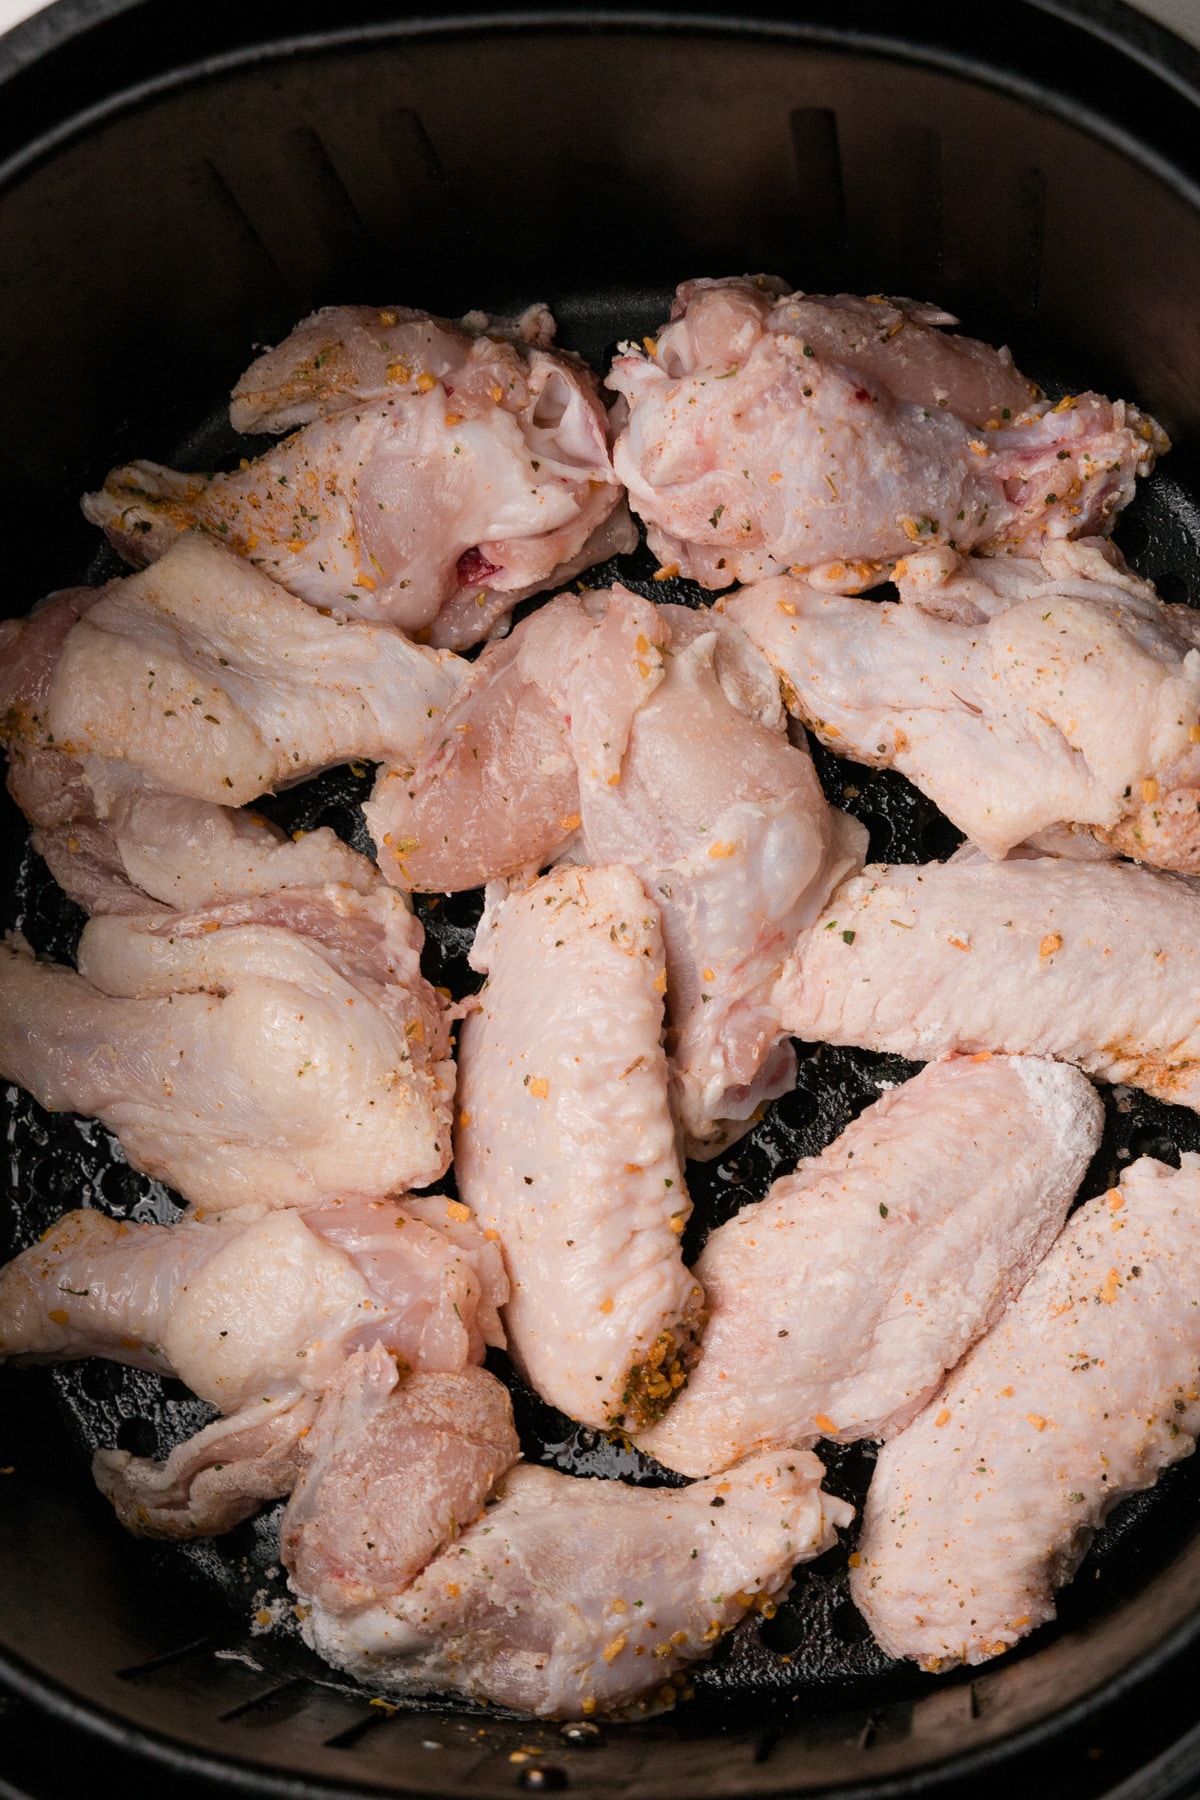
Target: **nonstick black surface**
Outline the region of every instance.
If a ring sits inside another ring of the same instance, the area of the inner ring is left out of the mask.
[[[833,1549],[801,1571],[792,1594],[770,1621],[747,1619],[695,1673],[696,1699],[682,1708],[678,1724],[689,1731],[771,1726],[864,1704],[871,1712],[865,1731],[885,1730],[889,1707],[971,1679],[968,1671],[932,1678],[884,1656],[849,1598],[846,1574],[856,1526]],[[136,1546],[144,1576],[211,1620],[211,1642],[279,1680],[271,1704],[287,1708],[312,1684],[352,1691],[302,1645],[276,1549],[280,1503],[220,1539],[190,1544]],[[895,1057],[818,1045],[800,1045],[799,1085],[718,1161],[688,1167],[694,1213],[683,1246],[691,1261],[708,1233],[795,1164],[832,1141],[863,1108],[921,1066]],[[128,1167],[114,1137],[96,1122],[47,1113],[11,1086],[5,1093],[9,1155],[6,1199],[0,1213],[0,1251],[6,1256],[30,1243],[67,1207],[90,1204],[121,1218],[170,1222],[181,1210],[174,1194]],[[1200,1457],[1169,1469],[1154,1489],[1117,1507],[1074,1581],[1061,1595],[1059,1621],[1039,1631],[1006,1660],[1029,1656],[1056,1636],[1116,1607],[1173,1558],[1193,1533],[1200,1499]],[[49,1387],[83,1465],[100,1444],[160,1457],[216,1415],[177,1381],[97,1360],[14,1378]],[[867,824],[872,861],[919,862],[948,856],[962,836],[903,776],[840,761],[816,744],[812,748],[827,796]],[[1200,514],[1168,466],[1143,485],[1115,534],[1131,563],[1170,600],[1200,604]],[[500,1353],[488,1363],[510,1388],[526,1458],[571,1473],[652,1485],[683,1481],[639,1453],[569,1421],[526,1388]],[[1104,1140],[1079,1193],[1083,1201],[1113,1184],[1128,1161],[1147,1153],[1177,1165],[1182,1150],[1200,1150],[1200,1117],[1124,1088],[1107,1090]],[[71,960],[85,916],[58,890],[27,843],[3,894],[3,923],[21,928],[39,954]],[[374,770],[352,764],[261,802],[261,810],[288,828],[329,825],[359,850],[371,851],[360,809]],[[427,934],[426,973],[458,996],[480,985],[465,960],[483,897],[478,893],[416,899]],[[597,298],[561,324],[560,339],[602,368],[615,341],[659,325],[670,302],[668,294]],[[687,581],[654,581],[655,561],[643,546],[582,578],[594,588],[616,579],[656,600],[703,604],[709,597]],[[170,459],[185,469],[225,467],[269,442],[236,437],[219,406]],[[859,1505],[871,1478],[874,1449],[826,1445],[829,1489]],[[124,571],[106,546],[81,576],[94,582]],[[1048,369],[1017,357],[1052,395],[1066,390]],[[497,1716],[455,1701],[454,1718]],[[411,1703],[415,1711],[442,1713],[437,1700]],[[1071,386],[1087,385],[1087,371],[1071,369]],[[15,834],[24,828],[7,800]],[[438,1191],[454,1192],[452,1173]]]

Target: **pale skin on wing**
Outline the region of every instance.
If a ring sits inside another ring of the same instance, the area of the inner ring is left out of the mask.
[[[763,1201],[746,1207],[710,1235],[695,1267],[710,1311],[698,1366],[667,1417],[637,1441],[655,1459],[689,1476],[709,1475],[763,1448],[892,1436],[922,1407],[972,1341],[991,1325],[1052,1244],[1099,1140],[1103,1113],[1091,1083],[1069,1067],[1025,1058],[983,1057],[935,1062],[866,1109],[832,1145],[775,1182]]]
[[[188,914],[93,918],[80,940],[79,972],[38,960],[16,939],[0,950],[0,1068],[48,1107],[98,1116],[116,1133],[133,1165],[164,1180],[192,1202],[224,1207],[246,1201],[290,1206],[346,1197],[375,1198],[438,1179],[449,1165],[452,1070],[445,1003],[419,972],[423,931],[399,895],[385,887],[365,896],[347,885],[297,889]]]
[[[662,563],[714,589],[793,571],[841,593],[875,585],[912,548],[935,544],[990,553],[1033,554],[1044,539],[1104,532],[1169,443],[1157,424],[1134,407],[1093,394],[1069,396],[1052,408],[1015,370],[1007,353],[941,333],[951,315],[885,298],[787,296],[779,283],[763,278],[683,283],[669,324],[642,346],[623,346],[606,380],[626,402],[627,414],[614,447],[614,465]]]
[[[799,937],[774,993],[785,1027],[804,1039],[890,1050],[916,1059],[988,1051],[1048,1057],[1074,1063],[1096,1079],[1135,1085],[1171,1103],[1200,1107],[1200,1040],[1194,998],[1199,977],[1200,887],[1192,879],[1112,861],[1085,862],[1040,855],[995,863],[964,849],[943,865],[869,865],[837,890],[821,917]]]
[[[393,624],[443,647],[464,648],[486,637],[516,602],[635,542],[609,458],[607,421],[595,376],[577,359],[544,347],[554,326],[544,309],[531,309],[530,329],[492,335],[400,309],[330,308],[303,322],[291,338],[252,367],[234,395],[233,416],[242,426],[301,427],[277,447],[229,474],[192,477],[143,461],[113,470],[101,490],[84,498],[84,512],[136,564],[162,556],[179,532],[197,528],[214,537],[313,606]]]
[[[851,1573],[851,1593],[889,1655],[912,1657],[931,1673],[959,1662],[975,1665],[1001,1654],[1055,1614],[1055,1590],[1073,1575],[1097,1528],[1120,1498],[1153,1485],[1164,1467],[1192,1453],[1200,1423],[1200,1308],[1200,1157],[1185,1152],[1180,1171],[1146,1157],[1128,1167],[1119,1185],[1080,1208],[1009,1311],[957,1368],[942,1393],[879,1454]]]
[[[1053,830],[1057,849],[1097,855],[1119,851],[1153,865],[1200,873],[1200,652],[1195,612],[1183,605],[1167,606],[1101,541],[1045,544],[1041,558],[983,559],[930,550],[905,558],[894,571],[902,604],[828,594],[788,576],[756,584],[719,603],[752,637],[776,669],[790,710],[834,751],[868,765],[901,769],[981,849],[995,857]]]
[[[481,927],[472,960],[489,974],[478,1008],[464,1020],[460,1034],[455,1146],[458,1190],[481,1226],[498,1234],[514,1292],[504,1315],[512,1356],[544,1397],[584,1423],[604,1427],[658,1416],[681,1386],[702,1318],[702,1295],[682,1262],[681,1235],[690,1209],[667,1098],[668,1072],[662,1041],[665,976],[657,910],[628,868],[565,868],[502,900]]]

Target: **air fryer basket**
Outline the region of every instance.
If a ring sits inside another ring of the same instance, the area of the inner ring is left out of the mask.
[[[601,365],[616,338],[653,329],[681,276],[768,268],[805,287],[910,293],[946,302],[1053,392],[1093,385],[1149,405],[1181,442],[1122,523],[1117,541],[1169,599],[1200,599],[1200,514],[1191,448],[1200,433],[1200,150],[1200,65],[1169,38],[1103,0],[995,0],[970,6],[803,0],[789,13],[761,1],[751,22],[705,13],[480,13],[403,19],[384,4],[214,0],[189,19],[186,42],[170,0],[65,0],[0,46],[0,479],[8,497],[5,612],[19,613],[52,587],[118,571],[76,511],[77,495],[130,454],[204,467],[244,453],[220,407],[252,344],[274,341],[311,306],[339,299],[401,301],[448,313],[548,299],[565,342]],[[843,1788],[900,1796],[1022,1767],[1102,1717],[1123,1718],[1200,1661],[1200,1456],[1118,1510],[1062,1604],[1060,1621],[998,1664],[933,1680],[884,1659],[847,1599],[845,1543],[811,1568],[774,1621],[740,1627],[677,1714],[589,1734],[458,1707],[383,1708],[324,1669],[298,1643],[274,1547],[278,1507],[214,1544],[161,1548],[126,1539],[91,1486],[84,1451],[100,1441],[161,1453],[209,1415],[179,1384],[98,1363],[57,1371],[0,1371],[0,1558],[0,1678],[38,1707],[181,1770],[209,1770],[245,1792],[495,1795],[565,1786],[582,1795],[784,1795]],[[102,1128],[46,1114],[9,1089],[10,1177],[0,1215],[0,1255],[28,1242],[64,1207],[86,1201],[138,1218],[175,1216],[170,1195],[126,1168]],[[809,1046],[797,1090],[720,1162],[693,1174],[699,1232],[763,1191],[786,1160],[819,1147],[911,1064]],[[916,861],[947,854],[957,835],[903,780],[817,755],[830,797],[866,820],[876,858]],[[70,955],[82,916],[57,894],[6,801],[0,921],[21,924],[41,952]],[[1123,1092],[1109,1096],[1106,1136],[1083,1193],[1099,1191],[1131,1156],[1200,1148],[1200,1118]],[[515,1388],[526,1453],[575,1472],[662,1476]],[[270,803],[280,820],[358,833],[366,777],[343,769]],[[424,908],[434,977],[463,988],[474,897]],[[830,1457],[830,1485],[861,1499],[872,1461],[862,1447]],[[621,578],[661,598],[696,600],[685,584],[655,585],[645,550],[620,561]]]

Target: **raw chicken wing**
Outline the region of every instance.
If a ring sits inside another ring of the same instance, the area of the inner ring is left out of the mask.
[[[229,409],[231,425],[240,433],[286,433],[332,413],[374,399],[384,398],[412,380],[413,371],[426,371],[442,383],[475,375],[492,360],[504,358],[504,344],[515,346],[514,368],[520,368],[524,351],[552,349],[556,322],[546,306],[536,304],[512,320],[474,312],[457,323],[406,307],[333,306],[322,308],[301,322],[281,344],[259,356],[234,387]]]
[[[533,652],[548,635],[572,658],[591,630],[579,600],[564,594],[519,624],[509,638],[486,644],[441,719],[415,769],[382,769],[364,813],[385,875],[405,890],[451,893],[545,865],[579,826],[579,781],[566,716],[537,678],[541,661]]]
[[[1180,1171],[1146,1157],[1128,1168],[1119,1186],[1081,1208],[1007,1314],[955,1371],[942,1393],[878,1457],[850,1588],[882,1646],[890,1655],[914,1657],[930,1673],[957,1662],[976,1665],[1002,1653],[1055,1614],[1054,1591],[1076,1571],[1095,1529],[1123,1496],[1153,1486],[1163,1468],[1193,1453],[1200,1426],[1200,1310],[1200,1156],[1184,1154]]]
[[[808,1158],[709,1237],[694,1271],[705,1290],[710,1315],[699,1363],[667,1417],[638,1440],[661,1463],[692,1476],[708,1475],[764,1448],[805,1445],[824,1435],[841,1441],[892,1436],[919,1411],[972,1341],[991,1326],[1057,1237],[1076,1188],[1098,1144],[1104,1115],[1091,1083],[1071,1068],[1030,1059],[985,1057],[938,1062],[870,1107],[822,1155]]]
[[[323,617],[235,556],[195,534],[187,534],[154,567],[91,594],[74,592],[51,601],[49,614],[7,628],[4,675],[18,703],[11,711],[7,737],[66,749],[78,761],[94,756],[122,761],[164,790],[223,805],[241,805],[262,793],[355,757],[413,763],[464,670],[457,657],[412,644],[402,633],[381,625]]]
[[[355,1348],[380,1343],[412,1369],[454,1374],[483,1358],[485,1343],[503,1344],[497,1309],[509,1291],[498,1249],[469,1224],[461,1204],[434,1198],[405,1204],[358,1202],[306,1213],[241,1207],[231,1213],[188,1217],[172,1227],[120,1222],[93,1211],[70,1212],[39,1242],[0,1271],[0,1356],[43,1361],[98,1355],[178,1377],[225,1415],[159,1463],[116,1450],[100,1451],[95,1466],[98,1481],[126,1523],[139,1532],[173,1536],[224,1531],[267,1499],[289,1491],[296,1473],[295,1445],[313,1417],[312,1404]],[[226,1475],[210,1493],[212,1475]]]
[[[364,897],[346,886],[297,890],[184,915],[94,918],[83,932],[78,971],[36,961],[19,939],[0,949],[0,1073],[30,1090],[43,1106],[98,1116],[116,1133],[133,1165],[166,1181],[197,1204],[224,1206],[254,1199],[274,1206],[390,1194],[440,1178],[450,1160],[449,1114],[454,1081],[444,1004],[418,971],[423,931],[398,895],[384,888]]]
[[[1150,586],[1130,574],[1107,544],[1049,541],[1040,559],[966,559],[944,549],[906,558],[894,571],[903,605],[827,594],[787,577],[757,584],[720,603],[776,666],[790,707],[832,750],[865,763],[902,769],[984,852],[996,857],[1052,828],[1080,829],[1112,847],[1150,863],[1200,874],[1200,623],[1191,607],[1163,605]]]
[[[658,642],[649,658],[659,678],[632,716],[619,773],[580,761],[582,835],[578,854],[595,864],[622,862],[633,868],[660,909],[667,962],[668,1039],[673,1101],[688,1156],[709,1160],[749,1127],[767,1102],[794,1086],[796,1061],[770,997],[795,933],[814,918],[836,882],[861,864],[867,841],[862,827],[827,804],[807,752],[788,743],[767,669],[742,633],[682,606],[658,609]],[[611,630],[612,615],[633,599],[614,589],[605,623]],[[641,637],[630,646],[638,666]],[[572,736],[579,737],[579,718],[572,714]]]
[[[712,1157],[794,1079],[794,1058],[768,1000],[788,945],[866,848],[862,829],[827,805],[806,752],[788,743],[773,671],[738,627],[720,615],[654,604],[619,587],[583,596],[561,596],[522,623],[503,646],[490,646],[456,697],[415,774],[384,773],[366,810],[384,871],[403,886],[450,889],[537,868],[577,834],[570,860],[632,866],[659,904],[666,947],[673,1097],[690,1156]]]
[[[1200,887],[1190,879],[1115,862],[1083,862],[1036,856],[997,863],[961,850],[947,864],[871,866],[838,889],[822,916],[798,940],[773,996],[786,1028],[804,1040],[859,1045],[917,1058],[986,1051],[1056,1057],[1108,1082],[1127,1082],[1169,1102],[1200,1108],[1200,1034],[1195,997],[1200,985]]]
[[[781,294],[778,282],[745,280],[691,281],[679,288],[671,322],[642,350],[626,345],[606,379],[626,401],[627,415],[614,448],[614,465],[661,561],[713,589],[793,571],[840,592],[870,586],[915,545],[1035,554],[1042,540],[1103,532],[1169,443],[1155,422],[1132,406],[1093,394],[1066,397],[1052,409],[1014,369],[1008,354],[940,333],[952,316],[905,301]]]
[[[656,909],[629,869],[570,869],[552,874],[500,904],[482,926],[471,960],[489,975],[478,1008],[461,1025],[455,1154],[458,1189],[480,1225],[499,1234],[513,1290],[504,1318],[513,1355],[533,1386],[552,1404],[593,1427],[641,1425],[660,1414],[684,1379],[702,1319],[702,1293],[683,1265],[679,1242],[690,1209],[667,1101],[667,1067],[662,1045],[663,950]]]
[[[280,428],[303,420],[302,428],[278,447],[233,473],[195,477],[142,461],[112,471],[103,489],[84,498],[84,512],[129,560],[141,563],[163,554],[180,531],[199,526],[313,605],[426,633],[438,645],[463,648],[487,636],[518,600],[624,549],[637,540],[609,460],[606,417],[594,375],[577,359],[541,348],[477,335],[420,315],[364,308],[329,308],[313,317],[244,377],[235,395],[234,422]]]
[[[178,910],[295,887],[345,881],[365,894],[379,883],[377,870],[325,828],[290,839],[261,816],[164,791],[130,765],[89,754],[82,759],[53,739],[46,718],[48,696],[64,643],[79,620],[96,602],[102,590],[78,589],[50,597],[28,619],[0,624],[0,713],[9,750],[9,790],[31,823],[33,844],[65,891],[90,913],[148,913],[156,900]]]
[[[408,1373],[378,1344],[351,1357],[329,1387],[315,1427],[303,1446],[303,1471],[280,1526],[281,1553],[295,1588],[319,1613],[355,1614],[403,1591],[480,1513],[497,1479],[517,1461],[520,1453],[507,1390],[481,1367],[445,1373]]]
[[[626,1706],[644,1696],[669,1705],[685,1665],[711,1654],[722,1634],[756,1605],[767,1607],[789,1589],[793,1567],[828,1548],[853,1511],[821,1490],[822,1465],[808,1452],[754,1458],[723,1479],[678,1490],[637,1490],[615,1481],[579,1480],[539,1466],[511,1468],[488,1501],[491,1476],[515,1460],[516,1440],[503,1437],[496,1414],[508,1402],[501,1389],[489,1406],[482,1371],[398,1386],[375,1351],[358,1372],[347,1364],[340,1417],[327,1397],[313,1440],[313,1460],[284,1517],[281,1539],[293,1586],[311,1610],[302,1625],[306,1638],[325,1659],[379,1691],[401,1695],[455,1691],[551,1718],[577,1718]],[[416,1573],[439,1539],[442,1553]]]
[[[199,1396],[230,1414],[280,1386],[320,1392],[351,1349],[379,1340],[414,1369],[453,1372],[483,1359],[485,1344],[504,1344],[497,1310],[508,1296],[500,1251],[470,1221],[462,1204],[435,1196],[398,1202],[344,1202],[303,1212],[247,1206],[186,1216],[173,1226],[119,1221],[92,1209],[67,1213],[41,1240],[0,1270],[0,1357],[60,1361],[95,1355],[181,1378]]]

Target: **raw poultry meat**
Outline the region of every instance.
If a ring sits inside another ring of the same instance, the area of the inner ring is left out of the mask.
[[[120,1450],[100,1450],[93,1467],[98,1482],[128,1528],[144,1535],[187,1537],[227,1530],[266,1500],[289,1492],[298,1472],[297,1446],[314,1418],[315,1401],[356,1348],[378,1344],[416,1371],[455,1374],[483,1358],[485,1343],[504,1343],[497,1310],[509,1292],[499,1250],[471,1226],[460,1203],[407,1196],[403,1208],[389,1202],[344,1203],[304,1213],[248,1207],[188,1218],[171,1227],[115,1221],[93,1210],[68,1213],[43,1239],[0,1271],[0,1356],[45,1361],[99,1355],[180,1378],[224,1414],[159,1462]]]
[[[347,884],[365,896],[381,884],[375,864],[346,845],[327,826],[290,837],[257,812],[230,808],[162,792],[125,765],[92,756],[83,765],[55,746],[12,746],[8,788],[31,822],[31,841],[62,889],[89,913],[147,915],[157,910],[188,911],[214,903],[333,883]]]
[[[408,1372],[379,1343],[352,1356],[331,1383],[314,1429],[304,1442],[302,1472],[280,1527],[280,1547],[294,1587],[318,1611],[358,1613],[399,1593],[482,1512],[495,1483],[520,1456],[507,1389],[477,1366],[439,1373]]]
[[[358,757],[413,762],[464,672],[457,657],[418,646],[389,626],[324,617],[235,556],[195,534],[187,534],[152,568],[96,591],[69,590],[26,620],[5,625],[1,642],[7,741],[30,750],[56,746],[84,764],[90,756],[121,761],[164,790],[219,804],[238,805],[332,765]]]
[[[226,1206],[249,1200],[275,1205],[386,1195],[439,1179],[450,1161],[449,1117],[454,1082],[445,1005],[418,970],[423,931],[398,894],[384,888],[365,896],[347,886],[291,890],[183,915],[93,918],[80,940],[79,972],[36,960],[19,938],[0,949],[0,1071],[52,1110],[72,1110],[99,1117],[115,1132],[133,1165],[168,1182],[196,1204]]]
[[[330,308],[303,322],[291,338],[252,367],[235,391],[232,418],[241,427],[302,428],[279,446],[233,473],[195,476],[140,461],[112,471],[101,491],[84,497],[84,512],[129,560],[140,564],[163,554],[180,531],[195,527],[212,534],[312,605],[425,633],[435,645],[463,648],[487,636],[519,600],[635,544],[636,537],[609,459],[607,422],[596,379],[583,363],[561,352],[478,334],[402,309]]]
[[[788,743],[762,663],[741,633],[709,629],[709,620],[684,607],[660,608],[662,679],[635,712],[616,783],[600,760],[594,775],[580,758],[582,835],[578,852],[591,863],[628,863],[660,907],[666,956],[672,1098],[688,1156],[709,1160],[747,1129],[769,1101],[795,1085],[795,1059],[770,996],[789,946],[841,878],[861,865],[867,839],[861,825],[827,804],[807,752]]]
[[[1169,443],[1158,425],[1135,407],[1091,393],[1065,397],[1053,408],[1015,370],[1008,354],[940,332],[952,316],[908,301],[785,294],[777,281],[687,281],[678,290],[671,322],[643,347],[624,346],[607,379],[628,408],[613,451],[615,468],[661,562],[713,589],[792,571],[839,592],[868,588],[915,545],[1035,554],[1042,540],[1104,532]]]
[[[504,1343],[497,1310],[509,1291],[498,1249],[471,1226],[460,1203],[407,1197],[403,1207],[389,1202],[344,1203],[305,1213],[248,1207],[187,1218],[172,1226],[119,1222],[92,1210],[69,1213],[41,1240],[0,1271],[0,1358],[46,1361],[97,1355],[178,1377],[224,1414],[161,1461],[103,1449],[94,1462],[95,1477],[127,1526],[144,1535],[191,1536],[227,1530],[265,1500],[289,1492],[298,1471],[297,1445],[314,1418],[314,1402],[357,1348],[379,1344],[419,1372],[456,1373],[483,1358],[485,1343]]]
[[[32,825],[32,843],[64,890],[89,912],[148,913],[156,901],[178,910],[295,887],[345,881],[364,894],[379,883],[376,869],[325,828],[290,839],[259,815],[164,791],[131,765],[86,753],[81,758],[53,738],[46,717],[48,695],[66,638],[99,596],[99,590],[79,589],[52,596],[27,619],[0,624],[0,713],[9,756],[8,788]]]
[[[229,406],[230,422],[239,433],[285,433],[358,403],[386,397],[428,372],[437,382],[479,383],[490,367],[511,367],[510,380],[518,380],[529,351],[551,351],[557,324],[546,306],[537,303],[512,320],[475,312],[456,322],[407,307],[328,306],[305,318],[280,344],[258,356],[235,385]],[[506,358],[505,345],[513,345],[516,355]]]
[[[1200,1426],[1200,1312],[1200,1156],[1184,1154],[1180,1171],[1146,1157],[1128,1168],[1119,1186],[1082,1207],[1008,1312],[954,1372],[944,1390],[909,1427],[881,1451],[866,1504],[863,1532],[851,1576],[852,1593],[885,1651],[917,1659],[930,1672],[961,1662],[973,1665],[999,1655],[1055,1614],[1054,1590],[1073,1575],[1097,1526],[1124,1495],[1152,1486],[1165,1467],[1192,1453]]]
[[[662,1044],[664,964],[657,910],[629,869],[569,869],[554,873],[499,903],[484,920],[471,959],[489,975],[478,1006],[461,1025],[455,1156],[458,1190],[481,1226],[498,1234],[513,1290],[504,1317],[512,1355],[533,1386],[552,1404],[593,1427],[637,1426],[659,1415],[685,1379],[703,1317],[701,1291],[682,1263],[681,1237],[690,1209],[667,1098],[667,1066]]]
[[[677,1490],[637,1490],[614,1481],[580,1480],[541,1467],[517,1467],[504,1476],[488,1502],[488,1471],[514,1461],[516,1446],[497,1427],[503,1389],[488,1406],[482,1371],[425,1383],[438,1397],[437,1435],[425,1421],[428,1402],[375,1353],[346,1368],[339,1412],[326,1403],[310,1439],[312,1461],[285,1514],[280,1540],[304,1609],[303,1634],[325,1659],[380,1691],[399,1695],[455,1691],[546,1717],[577,1718],[614,1710],[651,1694],[660,1706],[674,1700],[685,1665],[711,1654],[722,1634],[756,1605],[767,1608],[790,1587],[792,1568],[827,1549],[853,1509],[821,1491],[822,1465],[809,1453],[753,1458],[722,1479]],[[416,1569],[437,1539],[446,1547],[416,1575]]]
[[[561,595],[517,626],[507,639],[486,644],[445,711],[415,770],[383,768],[364,813],[384,874],[405,890],[451,893],[545,865],[579,826],[579,781],[565,714],[539,683],[537,649],[546,634],[564,638],[569,655],[591,630],[579,600]]]
[[[995,857],[1056,827],[1153,864],[1200,874],[1200,616],[1187,605],[1164,605],[1103,540],[1081,543],[1051,540],[1037,560],[965,558],[944,548],[905,558],[894,571],[902,605],[828,594],[787,576],[757,584],[721,602],[779,672],[789,708],[833,750],[867,764],[900,768],[982,850]]]
[[[710,1474],[762,1449],[812,1444],[820,1435],[841,1441],[892,1436],[914,1417],[972,1342],[989,1328],[1050,1248],[1100,1138],[1104,1112],[1090,1083],[1073,1069],[1035,1059],[988,1057],[937,1062],[872,1105],[821,1155],[808,1158],[710,1236],[693,1271],[705,1290],[709,1318],[698,1365],[667,1417],[639,1438],[639,1448],[690,1477]]]
[[[231,1529],[267,1503],[291,1492],[301,1470],[299,1447],[318,1415],[320,1397],[291,1389],[279,1397],[268,1396],[228,1417],[220,1417],[173,1448],[162,1462],[123,1450],[102,1448],[93,1457],[92,1473],[98,1489],[112,1505],[122,1525],[136,1536],[184,1540],[218,1535]]]
[[[301,1211],[246,1206],[185,1216],[174,1225],[120,1221],[90,1209],[67,1213],[36,1243],[0,1270],[0,1357],[60,1361],[95,1355],[181,1378],[195,1393],[228,1415],[251,1403],[268,1389],[322,1390],[350,1351],[379,1340],[414,1369],[451,1373],[483,1359],[485,1344],[504,1344],[498,1310],[509,1294],[500,1251],[471,1222],[464,1206],[436,1195],[402,1200],[342,1202]]]
[[[711,1157],[748,1125],[761,1105],[793,1084],[794,1060],[768,998],[790,942],[866,848],[862,828],[826,804],[807,753],[788,743],[775,678],[738,626],[718,615],[654,604],[619,587],[579,597],[563,595],[521,624],[505,644],[489,647],[451,705],[415,774],[383,772],[366,811],[384,872],[404,886],[449,890],[539,867],[573,838],[571,860],[632,866],[660,907],[667,956],[669,1045],[675,1101],[690,1156]]]
[[[859,1045],[918,1058],[989,1051],[1052,1057],[1071,1062],[1103,1081],[1129,1083],[1169,1102],[1200,1108],[1200,1032],[1194,999],[1200,983],[1200,888],[1191,879],[1115,862],[1080,862],[1038,855],[992,863],[975,851],[959,852],[944,865],[870,865],[836,892],[821,918],[799,938],[773,996],[786,1029],[808,1041]]]

